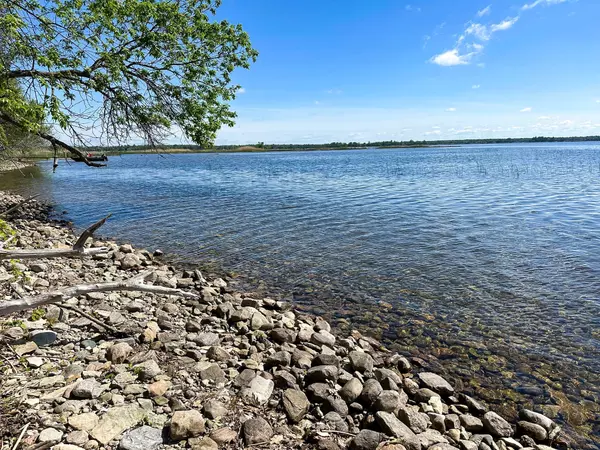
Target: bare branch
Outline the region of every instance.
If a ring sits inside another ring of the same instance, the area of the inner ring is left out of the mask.
[[[16,205],[1,213],[0,212],[0,217],[5,217],[9,215],[9,214],[23,206],[39,196],[39,194],[32,196],[22,201]]]

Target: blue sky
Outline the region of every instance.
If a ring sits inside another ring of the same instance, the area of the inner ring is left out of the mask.
[[[219,132],[218,144],[309,142],[471,138],[549,135],[583,135],[600,134],[600,30],[600,0],[502,0],[496,1],[436,0],[403,2],[398,0],[306,0],[299,2],[276,0],[224,0],[217,16],[244,26],[261,56],[249,71],[236,71],[234,80],[244,88],[232,105],[238,113],[237,125]]]

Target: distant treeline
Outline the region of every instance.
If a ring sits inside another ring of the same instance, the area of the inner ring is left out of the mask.
[[[421,147],[478,144],[496,144],[550,142],[571,142],[600,141],[600,136],[566,137],[545,137],[541,136],[530,138],[470,139],[450,140],[395,141],[357,142],[334,142],[322,144],[267,144],[260,142],[256,144],[241,145],[218,145],[208,149],[200,146],[187,144],[162,145],[155,147],[148,145],[134,145],[99,147],[89,147],[85,150],[97,152],[146,152],[156,150],[191,151],[257,151],[280,150],[302,150],[325,149],[353,149],[368,148]]]

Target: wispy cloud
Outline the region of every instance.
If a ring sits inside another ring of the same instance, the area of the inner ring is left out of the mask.
[[[481,86],[478,84],[474,85],[472,85],[472,89],[479,89]]]
[[[329,89],[325,91],[325,92],[330,95],[338,95],[342,94],[343,91],[339,89]]]
[[[449,107],[451,108],[447,108],[446,111],[447,112],[454,112],[458,110],[454,107]]]
[[[491,10],[491,5],[489,5],[476,13],[478,17],[483,17],[490,14]]]
[[[239,89],[238,89],[237,93],[240,94],[242,94],[246,93],[246,89],[242,87]]]
[[[484,44],[491,40],[495,33],[511,29],[520,20],[520,14],[513,17],[509,17],[498,23],[483,24],[473,21],[467,23],[463,32],[458,38],[453,49],[445,51],[432,57],[429,61],[442,66],[469,65],[474,57],[483,52],[484,48]],[[578,0],[536,0],[532,3],[525,4],[521,7],[521,11],[529,10],[541,5],[552,5]],[[475,13],[477,17],[481,18],[487,15],[491,12],[491,5]],[[473,38],[481,42],[482,43],[473,42]]]
[[[476,54],[472,52],[460,55],[458,49],[453,49],[437,55],[433,56],[430,61],[435,64],[442,66],[450,66],[465,65],[469,64],[472,58]]]
[[[521,9],[524,10],[529,10],[541,5],[546,6],[564,3],[570,0],[536,0],[533,2],[528,4],[524,4]]]
[[[538,120],[549,120],[552,118],[549,116],[542,116],[538,117]]]
[[[419,7],[414,6],[410,4],[407,4],[405,7],[405,9],[406,11],[421,12],[421,8]]]
[[[315,100],[314,103],[315,105],[319,105],[322,103],[319,101]]]
[[[522,109],[519,111],[522,113],[527,113],[532,112],[532,108],[530,107],[526,107]]]

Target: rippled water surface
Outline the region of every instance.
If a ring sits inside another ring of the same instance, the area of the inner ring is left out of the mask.
[[[499,373],[510,370],[523,386],[523,375],[518,363],[511,364],[511,352],[534,364],[562,364],[585,384],[600,370],[600,146],[593,143],[349,151],[242,154],[132,155],[112,158],[106,170],[62,165],[54,175],[45,170],[31,178],[1,175],[0,187],[40,192],[63,208],[79,227],[89,224],[108,212],[114,213],[103,233],[169,252],[186,261],[218,261],[223,268],[253,276],[294,295],[295,301],[305,307],[334,314],[381,331],[389,339],[421,346],[443,340],[451,348],[452,338],[474,343],[468,350],[499,346],[509,349]],[[551,383],[531,376],[529,382],[537,386]]]

